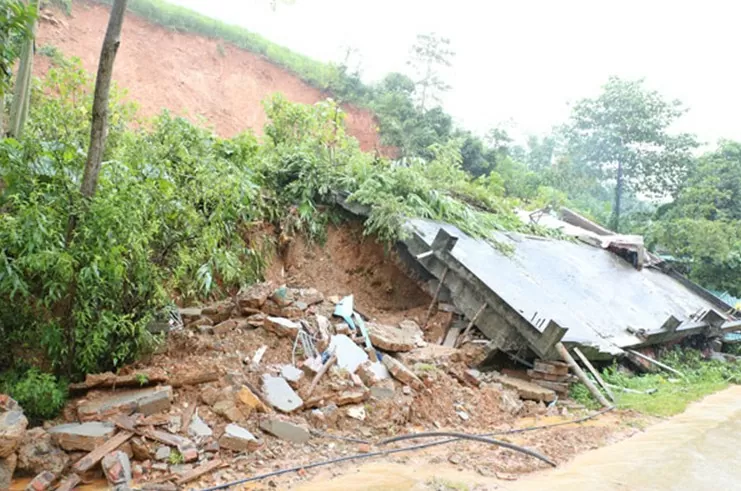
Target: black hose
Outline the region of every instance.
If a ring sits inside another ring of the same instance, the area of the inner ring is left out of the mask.
[[[202,491],[216,491],[222,489],[227,489],[233,486],[261,480],[282,475],[287,473],[319,467],[352,460],[358,460],[408,451],[418,450],[453,442],[460,441],[461,437],[454,437],[427,443],[368,453],[351,455],[290,468],[277,470],[272,472],[238,480],[201,490]],[[584,417],[569,421],[506,431],[488,435],[518,433],[578,423],[591,419],[614,409],[613,406]],[[404,435],[404,439],[407,439],[429,435],[429,433],[421,433],[414,435]],[[485,435],[464,435],[470,439],[485,437]],[[378,443],[382,445],[397,440],[389,439]],[[555,465],[550,460],[543,458],[551,465]]]
[[[613,410],[615,406],[612,406],[578,419],[544,425],[534,426],[482,434],[475,436],[485,437],[498,436],[521,433],[543,429],[546,429],[573,424],[577,424],[586,421]],[[424,432],[420,433],[401,435],[380,441],[377,445],[385,445],[391,443],[410,439],[440,436],[438,432]]]
[[[526,454],[543,461],[554,467],[557,467],[555,463],[546,457],[526,448],[510,443],[489,438],[485,436],[475,435],[471,435],[463,433],[449,432],[427,432],[427,433],[403,435],[394,439],[393,441],[398,441],[408,439],[417,438],[422,435],[425,437],[451,437],[457,439],[472,440],[496,445]]]
[[[501,446],[524,453],[528,455],[539,459],[555,467],[557,465],[547,458],[533,451],[512,444],[474,435],[468,435],[456,433],[439,432],[439,436],[454,436],[454,438],[423,444],[400,448],[361,454],[356,454],[352,455],[290,468],[282,469],[268,473],[239,480],[208,488],[201,491],[215,491],[221,489],[226,489],[230,487],[281,475],[287,473],[338,463],[350,460],[357,460],[407,451],[420,449],[451,442],[457,441],[461,439],[468,439]]]

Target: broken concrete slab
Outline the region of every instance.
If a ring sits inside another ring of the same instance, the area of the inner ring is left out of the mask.
[[[385,365],[381,362],[376,361],[376,362],[367,361],[360,365],[357,370],[357,374],[365,386],[371,387],[379,383],[384,380],[389,379],[391,375]]]
[[[129,483],[132,479],[132,474],[131,463],[128,456],[123,451],[113,451],[105,456],[102,460],[101,465],[107,480],[111,485],[116,486]]]
[[[193,437],[200,440],[207,438],[212,436],[213,432],[206,422],[199,416],[197,412],[196,412],[190,422],[188,429],[188,434]]]
[[[61,474],[69,463],[69,456],[57,446],[52,440],[52,436],[41,427],[37,427],[27,431],[20,446],[17,450],[18,459],[17,466],[18,471],[30,475],[35,475],[47,470],[57,475]]]
[[[310,431],[307,427],[277,418],[270,418],[260,421],[260,429],[280,439],[297,443],[306,443],[311,437]]]
[[[286,364],[281,367],[281,375],[293,388],[297,388],[305,373],[300,369],[290,364]]]
[[[292,389],[285,379],[267,374],[261,377],[263,388],[263,393],[267,402],[276,409],[282,412],[287,413],[295,411],[303,406],[303,401],[299,395]]]
[[[84,402],[78,406],[78,418],[84,422],[101,420],[119,413],[128,414],[139,412],[146,416],[169,410],[172,397],[172,388],[167,386],[143,389],[122,391],[93,400]]]
[[[17,448],[20,444],[22,440],[28,425],[28,421],[21,409],[15,409],[8,411],[0,412],[0,458],[8,458]]]
[[[556,396],[554,391],[540,386],[531,382],[516,378],[493,373],[487,375],[487,379],[495,383],[499,383],[504,387],[511,389],[517,392],[521,399],[548,402],[555,400]]]
[[[424,389],[424,384],[415,374],[399,361],[388,355],[383,357],[382,361],[393,377],[395,378],[404,384],[408,385],[418,390]]]
[[[416,329],[408,327],[403,328],[368,322],[366,326],[368,330],[368,334],[374,346],[385,351],[394,352],[405,352],[410,351],[415,348],[419,334]]]
[[[263,326],[266,330],[275,334],[280,337],[295,337],[299,331],[301,327],[299,323],[286,318],[281,317],[267,316]]]
[[[163,445],[157,448],[155,452],[155,460],[162,461],[167,461],[170,457],[171,453],[171,449],[169,446]]]
[[[52,427],[48,431],[55,443],[66,451],[92,451],[114,435],[116,428],[113,423],[101,422],[96,422],[76,423],[65,424]]]
[[[262,442],[246,429],[236,424],[228,424],[219,440],[220,447],[238,452],[247,451],[253,452],[259,449],[262,444]]]
[[[337,366],[354,374],[358,366],[368,360],[368,354],[351,339],[345,335],[333,335],[330,340],[329,351],[334,352],[337,357]]]

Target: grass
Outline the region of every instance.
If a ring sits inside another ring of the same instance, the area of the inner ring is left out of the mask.
[[[610,367],[603,371],[602,375],[607,383],[639,391],[657,389],[654,394],[641,394],[627,393],[612,389],[616,399],[617,408],[630,409],[648,415],[666,417],[683,412],[689,404],[715,392],[725,389],[732,383],[741,382],[741,362],[704,361],[698,351],[689,349],[683,350],[675,349],[662,356],[660,360],[685,374],[684,378],[665,373],[655,373],[638,376],[632,376],[619,371],[616,366]],[[572,387],[571,397],[590,408],[597,408],[597,404],[583,385],[577,384]]]

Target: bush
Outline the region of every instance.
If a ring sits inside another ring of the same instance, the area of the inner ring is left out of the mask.
[[[4,374],[0,384],[1,392],[7,393],[19,403],[28,417],[33,421],[48,419],[55,417],[64,406],[67,396],[66,383],[57,380],[52,374],[42,373],[37,368],[32,368],[23,373],[11,372]]]

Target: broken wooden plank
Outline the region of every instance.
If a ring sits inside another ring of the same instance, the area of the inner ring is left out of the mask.
[[[439,295],[444,284],[445,279],[447,275],[449,268],[446,267],[441,276],[437,287],[427,311],[425,319],[421,329],[426,329],[427,325],[432,314],[432,311],[438,300]]]
[[[148,438],[170,446],[176,447],[178,448],[193,443],[188,439],[165,431],[150,429],[148,429],[140,433],[144,436]]]
[[[202,372],[195,374],[189,374],[172,379],[171,384],[172,387],[177,388],[185,386],[196,385],[218,381],[221,375],[217,372]]]
[[[607,385],[602,378],[599,373],[586,357],[577,347],[573,347],[574,352],[595,378],[597,382],[605,391],[608,397],[614,404],[615,398],[610,389]]]
[[[444,346],[454,348],[461,331],[460,327],[451,327],[448,331],[442,344]]]
[[[306,393],[306,398],[310,397],[317,385],[319,381],[332,365],[337,362],[338,357],[334,352],[331,356],[315,376],[311,383]]]
[[[555,347],[562,358],[571,368],[572,370],[598,401],[602,405],[606,408],[613,406],[609,402],[603,395],[594,385],[579,366],[561,342],[557,342]]]
[[[162,369],[156,368],[138,371],[134,373],[126,375],[117,375],[111,372],[87,375],[84,382],[76,384],[69,384],[70,391],[82,391],[101,388],[134,387],[141,387],[163,383],[166,383],[168,379],[166,372]]]
[[[116,449],[134,436],[134,433],[127,431],[122,431],[117,434],[100,446],[86,455],[73,465],[72,470],[78,474],[86,472],[102,460],[104,456]]]
[[[208,473],[212,472],[220,467],[224,465],[221,460],[215,459],[204,464],[186,473],[176,481],[176,485],[180,486],[197,479]]]
[[[487,302],[484,302],[475,314],[462,334],[461,334],[456,342],[455,347],[460,347],[464,343],[466,338],[468,334],[475,324],[479,317],[487,306]]]
[[[679,371],[648,356],[634,350],[628,349],[626,351],[636,356],[665,370],[675,374],[683,379],[684,377],[683,373],[679,372]]]

